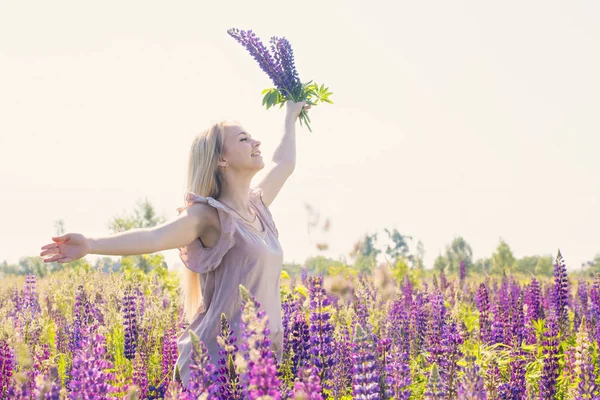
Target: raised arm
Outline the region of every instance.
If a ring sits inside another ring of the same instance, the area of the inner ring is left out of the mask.
[[[88,254],[113,255],[119,255],[123,256],[130,255],[147,254],[169,249],[173,249],[187,245],[197,238],[202,237],[212,229],[219,229],[219,222],[216,210],[208,204],[196,203],[191,205],[178,216],[160,225],[150,228],[138,228],[105,237],[88,238],[81,234],[75,233],[68,233],[58,237],[52,237],[53,243],[42,246],[40,256],[53,255],[43,261],[46,262],[55,262],[64,263],[76,260]]]

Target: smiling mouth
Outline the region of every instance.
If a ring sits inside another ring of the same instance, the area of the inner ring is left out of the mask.
[[[258,152],[251,155],[253,157],[257,156],[261,156],[261,154],[262,153]]]

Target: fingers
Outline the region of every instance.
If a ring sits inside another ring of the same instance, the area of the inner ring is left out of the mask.
[[[45,263],[52,262],[59,260],[66,257],[67,256],[65,256],[61,254],[58,254],[54,256],[43,260]]]
[[[71,236],[70,234],[66,234],[61,236],[56,237],[52,237],[52,241],[53,240],[57,242],[62,242],[70,240]]]
[[[42,250],[46,249],[57,248],[58,248],[58,244],[56,243],[49,243],[51,244],[47,244],[41,247]]]
[[[58,254],[60,251],[58,247],[54,247],[45,250],[40,253],[40,256],[44,256],[50,254]]]

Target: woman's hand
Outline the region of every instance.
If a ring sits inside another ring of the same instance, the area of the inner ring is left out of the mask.
[[[89,254],[90,245],[88,239],[83,235],[76,233],[68,233],[58,237],[51,237],[54,242],[41,247],[42,251],[39,256],[51,254],[54,256],[43,260],[45,262],[55,262],[64,263],[73,261],[81,258],[88,254]]]
[[[298,117],[303,109],[306,111],[310,109],[311,106],[304,101],[297,102],[297,103],[292,100],[287,100],[285,104],[286,106],[286,120],[289,120],[295,122]]]

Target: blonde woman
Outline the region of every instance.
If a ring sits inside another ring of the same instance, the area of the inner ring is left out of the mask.
[[[177,363],[182,384],[188,385],[192,348],[189,331],[193,330],[207,347],[213,364],[218,365],[219,350],[216,338],[219,332],[221,312],[226,315],[238,339],[241,319],[241,300],[238,285],[243,284],[256,298],[268,316],[273,349],[280,362],[282,354],[283,336],[280,297],[280,276],[283,260],[283,253],[278,238],[278,232],[268,207],[274,200],[295,167],[295,124],[300,112],[311,107],[303,102],[287,101],[286,106],[285,128],[282,140],[274,154],[272,167],[262,181],[254,188],[250,188],[252,177],[265,166],[260,147],[260,141],[236,122],[220,121],[194,138],[189,154],[187,184],[184,206],[177,208],[179,215],[171,220],[152,228],[134,229],[107,237],[89,238],[77,233],[68,233],[59,237],[52,237],[53,243],[43,246],[40,256],[52,255],[45,262],[69,262],[83,257],[88,254],[111,255],[137,255],[178,248],[185,267],[181,281],[184,298],[184,310],[189,326],[178,338],[179,355]]]

